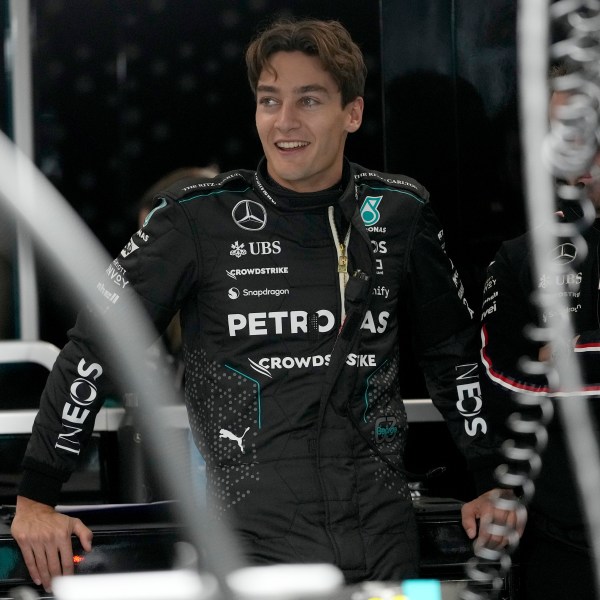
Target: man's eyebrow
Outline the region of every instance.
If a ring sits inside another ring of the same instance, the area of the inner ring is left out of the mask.
[[[256,90],[258,92],[274,93],[278,91],[278,90],[279,89],[274,86],[267,85],[263,84],[258,84]]]
[[[302,94],[310,92],[320,92],[325,93],[329,96],[329,92],[325,86],[318,84],[311,84],[303,86],[294,89],[294,92],[298,94]]]
[[[329,95],[329,91],[325,86],[318,84],[310,84],[298,87],[293,89],[293,92],[298,95],[300,95],[311,92],[320,92]],[[257,92],[266,93],[276,93],[280,91],[278,87],[270,85],[263,84],[259,84],[256,89]]]

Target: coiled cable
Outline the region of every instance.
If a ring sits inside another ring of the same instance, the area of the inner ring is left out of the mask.
[[[555,191],[563,204],[575,206],[582,217],[573,223],[556,222],[552,177],[571,182],[590,168],[598,151],[600,135],[598,116],[600,105],[600,0],[559,0],[550,6],[546,0],[520,0],[518,30],[520,62],[522,133],[525,161],[527,206],[534,260],[533,271],[537,282],[542,274],[549,274],[550,285],[540,288],[532,299],[537,306],[542,326],[529,328],[528,334],[532,340],[552,345],[552,360],[548,363],[522,359],[520,365],[525,374],[545,375],[555,396],[569,396],[568,409],[560,399],[557,403],[567,436],[567,441],[584,505],[584,513],[589,525],[598,589],[600,585],[600,506],[597,501],[600,490],[600,465],[597,441],[591,426],[591,416],[586,400],[579,393],[582,388],[581,370],[570,345],[574,335],[568,307],[563,296],[557,293],[556,283],[561,275],[573,276],[576,263],[564,264],[550,259],[552,248],[565,243],[574,245],[579,262],[586,257],[587,246],[581,233],[595,220],[595,209],[582,190],[574,184],[560,184]],[[506,491],[498,492],[492,500],[496,509],[520,511],[529,504],[535,492],[534,480],[541,468],[541,454],[547,442],[547,425],[553,417],[553,404],[549,397],[540,394],[513,393],[520,410],[511,415],[507,424],[514,437],[503,444],[502,451],[507,462],[496,469],[496,479]],[[519,542],[517,532],[506,523],[481,523],[493,535],[506,537],[508,544],[501,547],[491,541],[474,543],[474,557],[469,561],[466,571],[471,580],[461,595],[462,600],[477,600],[497,597],[512,563],[511,556]],[[547,66],[550,46],[548,16],[566,29],[565,38],[551,46],[553,58],[568,62],[573,72],[553,80],[553,92],[568,92],[568,100],[551,119],[549,131],[546,117],[548,102]]]

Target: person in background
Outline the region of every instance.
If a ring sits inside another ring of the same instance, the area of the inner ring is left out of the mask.
[[[174,381],[176,389],[181,389],[183,384],[184,364],[182,353],[182,341],[180,316],[177,312],[170,322],[161,338],[162,344],[155,344],[149,351],[149,357],[155,364],[158,369],[160,363],[166,363],[173,372]],[[147,217],[154,207],[157,194],[179,181],[198,178],[214,178],[220,173],[217,164],[212,163],[203,167],[195,166],[177,168],[167,173],[147,189],[142,196],[138,205],[138,226],[142,228]]]
[[[553,283],[544,272],[536,280],[532,273],[532,254],[527,234],[503,243],[489,267],[484,290],[482,317],[482,357],[485,368],[482,389],[490,415],[490,425],[501,428],[510,412],[524,412],[512,399],[512,393],[524,392],[551,397],[546,377],[526,374],[520,368],[521,357],[537,361],[551,361],[553,351],[561,350],[531,339],[525,333],[527,325],[547,323],[556,316],[546,312],[540,316],[532,298],[536,290],[555,284],[558,293],[567,300],[576,335],[561,351],[575,352],[582,362],[585,386],[581,393],[588,397],[594,414],[593,428],[599,434],[600,407],[597,390],[600,383],[600,323],[598,310],[600,231],[600,154],[597,154],[591,169],[568,183],[582,187],[596,210],[596,221],[582,233],[589,251],[581,261],[576,247],[569,242],[559,243],[550,259],[574,264],[573,273]],[[592,555],[575,478],[557,406],[548,429],[548,443],[542,455],[542,470],[535,480],[535,494],[528,510],[528,519],[517,557],[521,581],[522,597],[531,600],[575,598],[582,600],[597,598]],[[582,219],[580,206],[561,205],[557,218],[564,223]],[[559,108],[569,102],[570,92],[554,91],[550,101],[550,115],[556,117]],[[568,73],[564,66],[556,66],[551,73],[551,80]],[[553,403],[569,403],[569,397],[552,398]]]
[[[408,421],[399,388],[399,344],[413,344],[433,399],[474,471],[486,472],[490,451],[479,391],[477,329],[458,274],[445,252],[443,233],[429,203],[427,190],[411,177],[364,168],[344,157],[345,140],[362,126],[366,69],[361,50],[338,21],[284,20],[273,23],[255,37],[245,52],[249,81],[256,103],[255,121],[264,154],[256,170],[233,170],[211,178],[185,179],[160,192],[143,225],[113,263],[141,299],[158,330],[163,331],[178,310],[181,316],[187,411],[194,438],[207,462],[208,499],[233,525],[250,564],[323,562],[338,565],[349,583],[370,580],[398,580],[417,576],[419,557],[416,523],[403,457]],[[60,491],[92,429],[95,404],[71,437],[69,386],[83,368],[100,392],[110,381],[107,356],[94,345],[86,313],[78,321],[49,378],[27,451],[12,530],[34,581],[50,588],[52,576],[72,572],[71,534],[78,535],[85,550],[91,550],[91,532],[83,523],[54,511]],[[475,535],[476,519],[493,509],[486,494],[474,501],[465,526]],[[109,313],[130,310],[126,302],[107,303]],[[115,284],[107,277],[102,286],[110,291]]]

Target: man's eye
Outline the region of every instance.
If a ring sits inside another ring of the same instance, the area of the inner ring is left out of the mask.
[[[264,98],[259,98],[258,102],[260,105],[267,106],[272,106],[276,104],[276,100],[274,98],[268,97],[262,97]]]
[[[305,97],[301,99],[301,105],[309,107],[314,106],[318,104],[318,102],[315,98],[309,97]]]

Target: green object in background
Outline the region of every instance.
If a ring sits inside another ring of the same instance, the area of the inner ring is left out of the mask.
[[[406,580],[402,581],[402,594],[409,600],[442,600],[441,584],[438,580],[428,579],[416,579],[414,580]]]
[[[16,547],[4,547],[0,549],[0,580],[9,579],[13,574],[15,568],[21,559],[21,555],[20,550]]]

